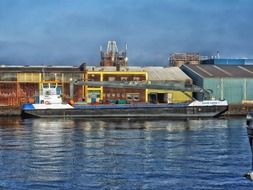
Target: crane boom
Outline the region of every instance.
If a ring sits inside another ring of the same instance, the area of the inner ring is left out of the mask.
[[[123,88],[142,89],[148,89],[167,90],[173,90],[185,92],[196,92],[203,93],[205,98],[206,99],[210,99],[210,93],[206,90],[196,85],[188,83],[176,81],[77,81],[73,84],[78,85],[85,85],[97,87],[104,86],[102,87],[119,88]]]

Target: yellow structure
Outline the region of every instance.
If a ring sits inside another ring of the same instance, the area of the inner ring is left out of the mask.
[[[191,79],[181,70],[177,67],[165,67],[167,68],[161,67],[145,67],[145,69],[148,73],[148,80],[151,81],[163,82],[168,81],[182,82],[184,83],[186,82],[191,83]],[[192,93],[193,92],[186,92],[186,94],[180,91],[166,90],[154,90],[148,89],[147,92],[148,100],[149,102],[160,103],[177,103],[191,101]]]
[[[99,86],[101,87],[84,86],[84,93],[85,99],[87,103],[105,101],[109,99],[127,99],[127,95],[132,95],[134,96],[139,94],[140,98],[140,102],[169,103],[177,103],[191,101],[192,92],[186,92],[186,94],[180,91],[166,90],[162,90],[148,89],[144,90],[132,89],[124,89],[126,90],[105,87]],[[85,76],[85,80],[90,81],[101,81],[99,82],[108,81],[147,81],[155,77],[149,77],[149,73],[151,73],[149,69],[141,68],[133,70],[125,70],[123,69],[119,71],[113,70],[113,72],[110,68],[102,67],[104,68],[99,67],[95,67],[87,71]],[[128,94],[122,97],[122,93]]]
[[[147,96],[149,101],[152,102],[152,95],[155,96],[156,100],[156,102],[161,103],[178,103],[187,102],[193,100],[191,99],[192,95],[192,92],[186,92],[186,94],[180,91],[165,90],[161,90],[147,89]],[[160,94],[160,99],[159,97]]]
[[[84,90],[85,98],[86,102],[90,103],[93,102],[98,102],[103,101],[109,99],[114,99],[127,98],[127,95],[123,95],[126,94],[141,94],[139,95],[143,97],[139,99],[145,101],[143,102],[147,102],[147,99],[146,90],[130,89],[120,89],[100,87],[84,86]],[[106,81],[146,81],[148,77],[148,75],[146,71],[110,71],[101,70],[97,71],[87,71],[85,78],[88,81],[101,81],[99,82]],[[106,95],[110,93],[111,91],[113,96],[109,98],[108,96]],[[113,93],[116,89],[117,93]],[[106,88],[106,92],[104,91]]]

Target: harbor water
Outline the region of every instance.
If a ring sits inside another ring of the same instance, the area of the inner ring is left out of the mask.
[[[247,137],[245,117],[240,118],[224,119],[162,121],[149,121],[117,120],[109,121],[91,120],[87,121],[80,119],[38,119],[0,118],[0,189],[78,189],[159,189],[249,189],[253,188],[253,182],[244,178],[243,174],[251,170],[251,153]]]

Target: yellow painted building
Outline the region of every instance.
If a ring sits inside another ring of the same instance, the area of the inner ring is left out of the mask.
[[[147,102],[147,99],[146,90],[140,89],[135,89],[123,88],[125,89],[120,88],[100,87],[84,86],[84,89],[85,99],[87,103],[104,102],[113,102],[121,100],[121,101],[125,100],[129,102]],[[148,76],[147,72],[142,70],[143,69],[131,69],[133,70],[125,69],[121,69],[120,71],[116,71],[116,67],[102,67],[104,68],[98,67],[93,67],[92,70],[88,70],[86,74],[85,79],[88,81],[101,81],[99,82],[106,81],[146,81],[148,77]]]
[[[191,83],[191,79],[182,71],[177,67],[166,67],[168,68],[160,67],[145,67],[145,69],[148,73],[148,80],[150,81],[163,82],[168,81],[183,82],[187,82]],[[147,92],[148,100],[149,102],[160,103],[177,103],[191,101],[192,99],[192,92],[185,92],[169,90],[158,90],[148,89]]]
[[[193,96],[191,92],[186,92],[186,94],[180,91],[164,90],[158,90],[148,89],[147,92],[148,100],[149,102],[160,103],[178,103],[187,102],[193,100],[189,97]]]
[[[123,89],[117,88],[100,87],[84,86],[85,101],[89,103],[94,102],[122,100],[124,99],[128,101],[138,102],[169,103],[175,103],[191,101],[192,92],[188,92],[184,93],[180,91],[166,90],[162,90],[148,89],[144,90],[136,89]],[[87,72],[85,78],[88,81],[146,81],[181,81],[183,82],[188,81],[192,80],[186,75],[178,68],[149,67],[123,67],[120,71],[116,71],[116,67],[91,67]]]

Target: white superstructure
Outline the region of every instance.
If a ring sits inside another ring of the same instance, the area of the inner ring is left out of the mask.
[[[42,90],[40,95],[39,96],[39,103],[42,104],[62,104],[61,90],[59,90],[58,86],[56,84],[52,84],[48,83],[49,84],[43,84]]]
[[[196,100],[189,104],[189,106],[227,106],[228,104],[229,103],[225,100],[210,100],[198,101]]]

